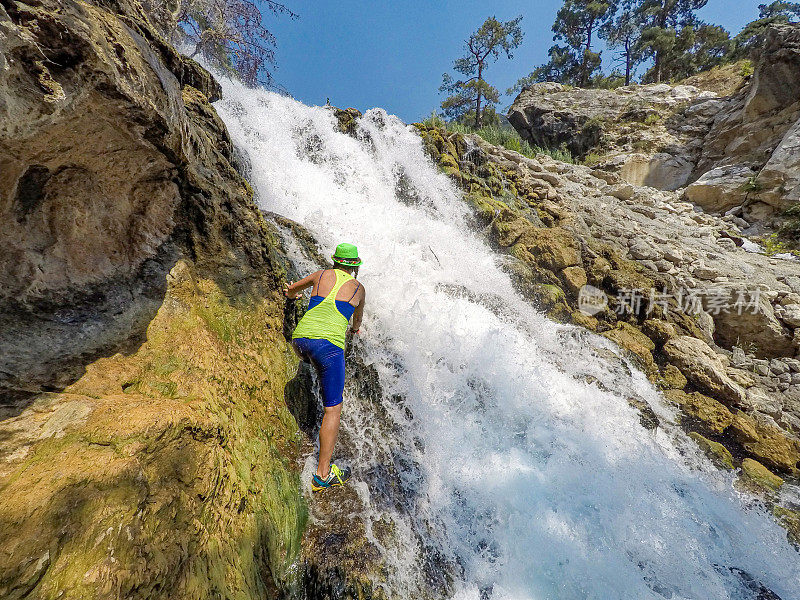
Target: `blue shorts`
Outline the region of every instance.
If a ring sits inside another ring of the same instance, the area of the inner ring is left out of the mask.
[[[345,378],[345,369],[344,350],[325,339],[296,338],[292,342],[294,346],[303,357],[311,361],[319,375],[324,407],[330,407],[336,406],[343,401],[343,393]]]

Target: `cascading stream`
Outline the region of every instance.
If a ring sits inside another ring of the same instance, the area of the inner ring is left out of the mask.
[[[609,357],[610,342],[581,330],[549,321],[516,294],[498,256],[469,227],[469,212],[457,189],[431,164],[414,129],[376,108],[361,118],[359,140],[339,132],[332,111],[226,82],[224,99],[217,107],[238,146],[248,152],[252,165],[251,181],[262,207],[303,224],[327,250],[344,240],[357,244],[364,262],[360,275],[368,294],[360,352],[378,372],[386,409],[399,426],[398,439],[385,439],[358,398],[346,397],[343,420],[361,444],[354,478],[371,464],[375,447],[391,447],[419,467],[400,483],[414,488],[413,508],[392,518],[431,539],[430,545],[463,568],[453,592],[459,598],[528,599],[756,599],[756,580],[786,600],[799,596],[800,558],[785,540],[785,532],[756,504],[732,490],[732,476],[715,471],[675,427],[648,432],[626,398],[641,397],[667,420],[671,414],[642,374]],[[414,549],[394,548],[387,560],[396,561],[397,578],[384,584],[391,596],[412,596],[422,577]]]

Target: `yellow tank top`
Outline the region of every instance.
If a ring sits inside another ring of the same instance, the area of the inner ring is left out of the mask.
[[[336,296],[341,286],[353,279],[351,275],[335,268],[336,283],[326,297],[316,304],[310,307],[301,319],[293,333],[292,338],[326,339],[335,345],[343,349],[345,348],[345,337],[349,322],[348,318],[340,312],[336,305]],[[308,303],[312,305],[315,297]]]

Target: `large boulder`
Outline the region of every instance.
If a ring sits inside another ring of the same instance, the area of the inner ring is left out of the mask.
[[[728,166],[715,168],[705,173],[697,180],[686,188],[686,198],[709,212],[724,212],[731,208],[741,205],[744,201],[748,192],[748,185],[757,173],[747,165],[732,165]]]
[[[800,440],[761,418],[755,418],[741,411],[737,411],[730,426],[731,433],[746,451],[768,465],[782,472],[797,473],[800,466]]]
[[[116,4],[124,19],[95,5],[81,2],[13,2],[0,5],[0,212],[2,216],[0,264],[0,386],[32,391],[63,385],[80,374],[83,362],[138,337],[164,298],[166,274],[185,248],[195,246],[192,255],[226,263],[240,256],[263,264],[264,250],[249,240],[258,239],[259,219],[245,181],[234,169],[232,141],[208,100],[219,95],[219,86],[205,70],[164,43],[151,28],[138,2]]]
[[[601,143],[614,148],[630,148],[643,144],[653,149],[673,143],[676,139],[666,131],[662,119],[681,107],[714,95],[692,86],[673,86],[662,84],[624,86],[614,90],[574,88],[550,82],[535,84],[522,90],[510,108],[508,118],[522,138],[535,145],[547,148],[566,148],[575,155],[583,156]],[[697,118],[707,118],[698,113]]]
[[[511,108],[508,115],[509,122],[517,129],[523,139],[533,145],[548,148],[556,148],[565,147],[575,155],[583,155],[599,143],[602,130],[598,122],[601,119],[611,118],[619,113],[624,105],[622,98],[615,95],[602,94],[595,90],[587,90],[570,88],[554,83],[539,83],[523,90],[518,96]]]
[[[800,202],[800,120],[798,120],[782,139],[758,175],[756,182],[757,196],[760,201],[773,206],[778,210],[784,210]]]
[[[720,311],[713,315],[715,328],[714,341],[721,346],[730,349],[735,346],[749,346],[755,355],[764,358],[791,357],[798,351],[790,329],[783,325],[776,315],[774,307],[766,295],[750,290],[743,294],[747,305],[740,308]],[[739,295],[742,290],[730,289],[728,297],[734,302],[738,301]]]
[[[745,391],[728,376],[726,372],[727,365],[722,355],[718,354],[703,341],[697,338],[686,336],[678,336],[669,340],[664,346],[663,351],[672,364],[676,365],[690,382],[713,396],[723,399],[730,405],[738,405],[743,403],[747,397]]]

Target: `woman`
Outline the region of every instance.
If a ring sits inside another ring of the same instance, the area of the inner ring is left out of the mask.
[[[352,316],[351,332],[357,333],[361,324],[365,299],[364,287],[355,279],[361,262],[355,245],[343,243],[338,245],[333,256],[333,269],[320,270],[299,281],[286,286],[283,291],[288,298],[295,299],[305,288],[312,287],[312,293],[307,311],[297,326],[292,337],[292,344],[295,351],[301,358],[313,364],[319,377],[323,397],[324,415],[319,434],[320,447],[317,471],[312,479],[312,491],[318,492],[336,485],[341,485],[350,478],[351,472],[349,468],[341,469],[331,462],[332,455],[339,428],[345,376],[344,348],[349,321]]]

